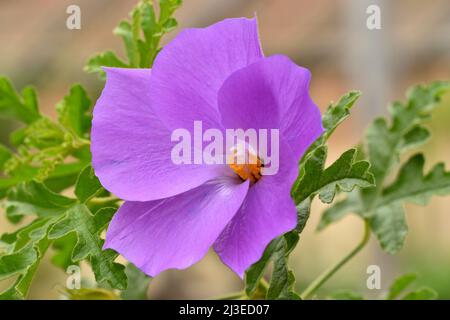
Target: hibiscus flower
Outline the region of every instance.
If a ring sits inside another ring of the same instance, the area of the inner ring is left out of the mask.
[[[184,269],[201,260],[212,246],[223,262],[242,278],[246,269],[259,260],[270,241],[295,227],[297,222],[296,207],[290,196],[290,189],[298,174],[298,162],[307,149],[322,133],[321,113],[308,94],[311,73],[282,55],[265,57],[259,42],[256,19],[237,18],[225,20],[205,28],[184,30],[161,51],[156,58],[152,69],[132,69],[106,68],[107,82],[94,110],[91,148],[95,173],[105,188],[125,201],[113,218],[107,231],[104,248],[112,248],[151,277],[170,268]],[[170,136],[175,129],[184,128],[192,131],[194,121],[201,121],[205,129],[273,129],[279,130],[279,170],[274,175],[260,175],[263,162],[234,165],[224,164],[176,164],[170,159],[174,144]]]

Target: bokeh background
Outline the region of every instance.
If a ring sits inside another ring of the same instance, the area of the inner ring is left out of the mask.
[[[176,16],[181,27],[203,27],[228,17],[258,16],[261,39],[266,56],[277,53],[286,54],[299,64],[310,69],[313,75],[310,94],[323,111],[329,103],[353,88],[363,91],[363,96],[354,109],[352,116],[336,133],[330,143],[330,162],[341,153],[358,142],[366,126],[374,117],[386,114],[388,102],[403,98],[406,88],[417,83],[450,78],[450,2],[446,0],[399,0],[395,1],[355,0],[186,0]],[[82,69],[89,56],[95,52],[113,49],[122,53],[122,42],[111,34],[118,21],[127,16],[137,0],[0,0],[0,74],[7,74],[18,89],[30,83],[38,89],[41,107],[46,114],[55,116],[54,106],[76,81],[86,86],[94,102],[103,85],[95,76],[84,73]],[[433,199],[429,207],[407,206],[410,231],[401,254],[393,256],[383,253],[374,239],[365,251],[359,255],[330,280],[318,294],[321,298],[337,289],[352,289],[373,298],[382,295],[396,276],[406,272],[416,272],[420,275],[419,283],[434,288],[444,300],[450,298],[450,197]],[[362,222],[351,215],[320,233],[315,231],[323,205],[315,204],[310,219],[291,261],[296,273],[298,289],[302,289],[324,269],[342,256],[358,242],[362,232]],[[241,281],[211,252],[205,259],[190,269],[182,271],[167,271],[152,281],[149,293],[150,298],[205,298],[240,289]],[[429,125],[435,137],[426,147],[428,169],[435,161],[443,161],[450,167],[449,133],[450,108],[438,109]],[[33,299],[57,298],[61,295],[57,287],[65,285],[66,274],[45,261],[41,266],[29,297]],[[378,4],[381,8],[382,29],[370,31],[366,27],[366,7],[371,4]],[[73,3],[81,7],[82,30],[67,30],[66,25],[66,8]],[[367,267],[374,264],[381,267],[382,290],[368,290],[366,286]],[[0,220],[0,232],[12,231],[1,213]],[[1,127],[4,133],[11,124],[1,121]],[[164,40],[167,42],[178,33],[178,29]],[[84,273],[89,277],[88,267],[84,267]]]

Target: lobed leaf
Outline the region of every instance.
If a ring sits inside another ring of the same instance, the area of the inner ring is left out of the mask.
[[[438,295],[436,291],[432,289],[428,288],[422,288],[415,291],[409,293],[401,300],[433,300],[437,299]]]
[[[255,292],[268,264],[274,260],[275,271],[272,276],[268,294],[268,298],[300,298],[293,290],[295,280],[294,275],[287,266],[287,257],[298,241],[298,236],[303,230],[309,217],[312,199],[317,195],[324,202],[328,203],[333,201],[336,193],[340,191],[350,192],[356,187],[368,187],[373,185],[373,176],[368,172],[369,166],[368,161],[356,161],[356,149],[349,150],[330,166],[325,169],[325,163],[327,155],[327,148],[324,144],[333,131],[348,117],[351,108],[359,97],[360,93],[356,91],[352,91],[340,98],[336,104],[331,104],[322,119],[324,130],[322,136],[313,143],[300,161],[299,175],[292,188],[291,195],[297,207],[298,221],[296,229],[274,240],[269,244],[260,260],[249,268],[246,272],[245,282],[247,295],[251,297]]]
[[[306,161],[304,165],[304,174],[298,179],[294,185],[291,193],[295,202],[298,204],[309,197],[319,194],[319,198],[325,203],[331,203],[338,191],[343,191],[348,192],[352,191],[355,187],[366,188],[374,185],[373,175],[368,172],[370,164],[366,161],[355,161],[356,155],[356,149],[351,149],[342,154],[339,159],[327,168],[324,168],[327,154],[327,149],[324,145],[314,151]]]
[[[117,256],[117,254],[111,250],[102,250],[103,242],[98,234],[105,228],[104,210],[99,211],[94,217],[85,204],[78,204],[71,207],[51,229],[49,235],[49,239],[57,239],[67,235],[71,232],[76,232],[77,238],[77,242],[72,253],[72,260],[76,262],[89,258],[98,283],[106,281],[114,288],[121,289],[126,289],[126,277],[123,265],[114,262]],[[106,221],[112,217],[109,212]]]
[[[40,118],[36,93],[34,89],[30,87],[28,87],[23,90],[21,95],[16,91],[10,81],[4,77],[0,77],[0,116],[3,117],[23,122],[29,124]]]
[[[128,263],[125,270],[128,280],[128,284],[127,289],[121,292],[121,298],[125,300],[147,300],[147,292],[148,288],[151,278],[149,277],[132,264]]]
[[[157,19],[154,7],[151,1],[147,0],[141,0],[137,6],[130,12],[130,20],[122,20],[114,30],[114,34],[122,38],[126,52],[127,62],[125,62],[121,59],[112,51],[108,51],[95,55],[88,60],[85,70],[90,73],[98,73],[101,79],[105,80],[105,73],[102,68],[107,67],[136,68],[150,68],[157,54],[160,50],[160,41],[163,35],[171,31],[177,26],[177,22],[172,16],[177,8],[181,5],[182,0],[159,0],[159,18]]]
[[[75,194],[80,202],[83,203],[87,202],[91,198],[97,194],[102,189],[102,185],[98,179],[95,175],[92,165],[89,165],[81,171],[76,183],[75,188]]]
[[[387,300],[391,300],[395,299],[409,286],[414,282],[416,281],[417,277],[417,275],[412,273],[408,273],[408,274],[401,275],[401,276],[394,280],[390,287],[388,295],[386,298]]]
[[[48,230],[54,221],[53,219],[39,219],[18,231],[13,237],[17,240],[12,247],[10,252],[0,255],[0,280],[13,276],[18,276],[14,283],[7,289],[0,294],[0,300],[5,299],[25,299],[27,295],[33,278],[39,264],[49,246],[49,241],[47,237]]]
[[[426,86],[416,86],[408,91],[406,103],[396,102],[391,105],[390,110],[391,118],[390,125],[385,118],[376,119],[367,131],[364,143],[368,159],[376,182],[376,186],[359,190],[359,194],[353,193],[324,212],[319,226],[319,230],[341,218],[349,212],[353,212],[368,220],[372,230],[377,236],[383,249],[389,253],[396,253],[403,245],[408,229],[403,208],[403,204],[408,201],[423,205],[427,203],[432,195],[445,195],[449,193],[449,172],[445,171],[443,164],[436,164],[427,176],[423,175],[424,158],[422,154],[414,156],[401,166],[396,180],[387,187],[385,180],[397,169],[401,153],[423,144],[430,138],[430,132],[423,126],[423,122],[431,116],[431,112],[438,106],[443,95],[450,92],[450,82],[436,82]]]
[[[274,249],[273,255],[274,263],[274,269],[271,278],[269,288],[266,295],[266,299],[299,300],[300,300],[300,296],[295,291],[295,276],[292,270],[288,266],[288,259],[289,255],[298,242],[300,236],[296,233],[289,233],[279,239],[282,239],[279,241]]]
[[[70,89],[70,93],[64,97],[62,101],[57,104],[56,108],[59,115],[58,117],[59,123],[69,130],[71,130],[76,135],[82,138],[86,138],[90,131],[92,116],[90,112],[90,107],[91,103],[84,88],[80,85],[75,85]]]
[[[26,215],[34,215],[38,217],[42,217],[57,216],[66,211],[69,207],[75,203],[75,200],[69,198],[53,192],[44,185],[43,184],[32,181],[28,183],[22,183],[9,191],[6,203],[6,212],[9,217],[18,217]]]

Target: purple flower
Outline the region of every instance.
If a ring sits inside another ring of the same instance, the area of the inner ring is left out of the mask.
[[[284,56],[264,57],[258,38],[256,19],[228,19],[203,29],[186,29],[165,47],[157,57],[152,70],[107,68],[107,82],[94,110],[91,148],[95,172],[104,187],[125,201],[109,224],[104,247],[114,249],[151,277],[170,268],[187,268],[204,257],[212,245],[222,261],[241,277],[247,268],[260,258],[267,244],[276,237],[294,228],[297,222],[296,209],[289,192],[298,172],[298,161],[313,141],[322,134],[321,113],[308,94],[310,71],[298,66]],[[279,170],[277,174],[248,179],[242,178],[237,168],[226,164],[222,165],[195,164],[178,165],[171,162],[171,133],[178,128],[193,130],[193,122],[201,120],[205,129],[216,128],[222,131],[229,128],[279,129]]]

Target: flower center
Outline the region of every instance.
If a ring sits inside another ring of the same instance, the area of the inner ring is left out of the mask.
[[[244,154],[238,149],[234,149],[231,154],[229,164],[230,168],[244,181],[250,179],[251,184],[256,183],[261,177],[261,167],[263,167],[263,164],[260,159],[253,150],[245,148]]]

